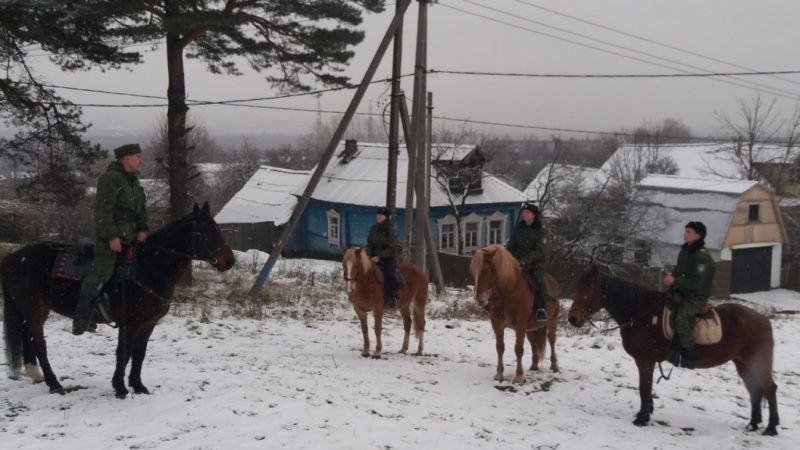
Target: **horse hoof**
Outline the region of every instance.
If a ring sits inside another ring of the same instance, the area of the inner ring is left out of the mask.
[[[649,423],[649,418],[642,418],[637,416],[637,417],[633,422],[633,424],[640,427],[645,426],[647,426]]]
[[[560,370],[557,366],[555,367],[551,367],[551,371],[555,373],[558,373]]]
[[[529,371],[538,371],[539,369],[538,365],[532,365],[529,369]]]
[[[496,381],[504,381],[504,378],[502,374],[499,374],[494,377],[495,382]]]
[[[366,357],[365,358],[370,356],[369,352],[362,352],[361,355],[362,357]]]
[[[51,388],[49,392],[52,394],[57,394],[62,395],[62,396],[66,394],[66,392],[63,387],[59,387],[55,388]]]
[[[381,359],[381,354],[379,353],[377,353],[372,355],[372,359]]]
[[[142,386],[138,388],[134,388],[134,393],[137,394],[146,395],[150,395],[150,392],[146,387]]]
[[[116,392],[115,397],[119,399],[124,399],[128,396],[128,392],[118,392],[120,391]]]
[[[759,426],[756,424],[751,423],[747,425],[746,430],[747,431],[751,432],[758,431]]]
[[[514,384],[524,384],[525,382],[525,377],[523,376],[516,376],[513,381]]]
[[[777,432],[776,428],[772,427],[767,427],[763,433],[762,434],[766,436],[777,436],[778,432]]]
[[[419,351],[417,352],[416,352],[412,355],[415,356],[423,356],[423,352]]]

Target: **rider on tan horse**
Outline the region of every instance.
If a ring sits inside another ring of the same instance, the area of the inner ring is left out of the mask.
[[[397,268],[397,259],[399,255],[400,245],[396,230],[390,218],[391,212],[389,208],[379,207],[376,214],[376,222],[371,228],[368,237],[366,250],[371,262],[379,267],[384,277],[384,302],[387,307],[395,307],[397,303],[397,298],[400,287],[396,276]]]
[[[547,320],[546,303],[548,296],[547,286],[545,282],[546,266],[545,232],[542,226],[541,214],[537,206],[532,203],[524,203],[520,215],[521,219],[513,230],[511,237],[505,248],[519,261],[524,275],[532,285],[534,291],[533,300],[536,320],[541,321]]]

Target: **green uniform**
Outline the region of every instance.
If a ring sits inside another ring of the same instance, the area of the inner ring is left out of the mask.
[[[676,316],[676,331],[682,345],[686,350],[692,350],[694,345],[693,329],[695,316],[710,297],[713,289],[715,270],[715,263],[712,256],[703,245],[696,243],[692,245],[684,244],[679,254],[677,263],[672,274],[675,280],[672,289],[680,294],[682,301]]]
[[[400,245],[396,230],[393,224],[388,220],[381,223],[375,223],[370,230],[367,241],[367,254],[371,257],[378,257],[380,261],[378,265],[384,276],[384,298],[389,299],[394,297],[398,291],[400,286],[396,276],[397,264],[397,260],[400,250]]]
[[[533,282],[534,290],[534,300],[538,308],[544,308],[548,295],[547,287],[545,282],[547,254],[545,244],[546,240],[544,228],[529,226],[522,221],[517,224],[512,233],[511,237],[506,245],[506,249],[521,263],[524,274]]]
[[[93,298],[97,296],[105,283],[113,276],[116,259],[116,254],[110,249],[109,241],[119,237],[123,245],[132,245],[136,240],[138,231],[148,231],[145,194],[135,174],[126,172],[119,161],[113,161],[106,171],[98,180],[94,212],[95,243],[93,264],[91,271],[83,281],[81,288],[81,295],[87,295]]]

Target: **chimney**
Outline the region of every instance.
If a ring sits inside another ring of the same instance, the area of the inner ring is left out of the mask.
[[[353,139],[349,139],[345,141],[345,148],[341,155],[343,164],[347,163],[354,158],[358,150],[358,145],[357,140]]]

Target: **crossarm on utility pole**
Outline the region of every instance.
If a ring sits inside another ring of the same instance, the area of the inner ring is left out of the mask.
[[[250,295],[255,296],[260,292],[286,244],[310,200],[311,195],[314,191],[329,163],[341,139],[357,109],[393,37],[402,23],[402,19],[412,0],[399,0],[400,5],[396,10],[395,15],[386,32],[371,62],[342,119],[334,133],[303,193],[293,211],[291,216],[274,248],[268,260],[262,268],[250,291]]]

